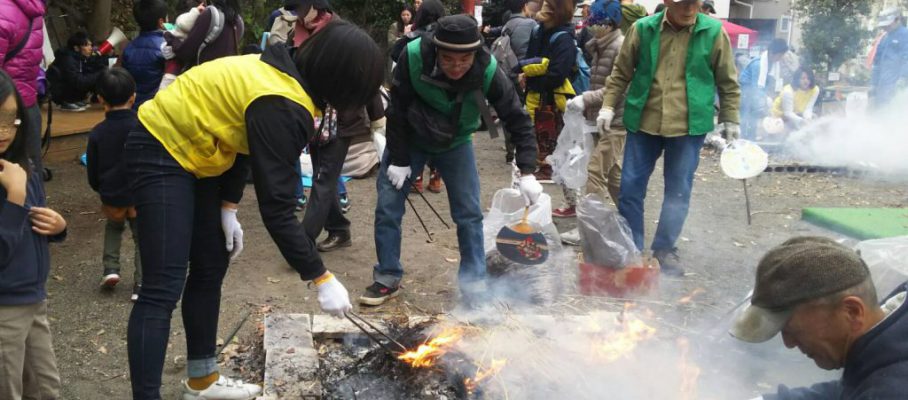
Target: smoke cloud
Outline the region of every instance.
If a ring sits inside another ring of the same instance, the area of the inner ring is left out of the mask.
[[[858,95],[849,96],[847,108],[847,116],[836,115],[823,117],[813,121],[807,127],[790,135],[785,144],[785,151],[789,157],[806,164],[828,167],[846,167],[889,176],[908,177],[908,157],[905,152],[908,147],[908,101],[908,94],[903,93],[890,104],[883,108],[868,107],[866,99]]]

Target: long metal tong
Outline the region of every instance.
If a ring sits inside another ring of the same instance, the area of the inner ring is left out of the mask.
[[[419,214],[413,203],[410,199],[408,193],[404,195],[406,200],[410,206],[421,225],[427,235],[427,242],[430,243],[434,242],[434,238],[433,233],[429,231],[424,221]],[[431,210],[438,218],[445,227],[447,229],[451,229],[444,219],[432,205],[424,195],[423,193],[418,190],[414,190],[425,202]],[[411,188],[416,189],[415,183],[408,178],[406,178],[406,182],[409,183]]]
[[[365,334],[373,341],[388,352],[393,354],[398,353],[404,353],[409,351],[407,348],[388,335],[361,316],[351,311],[347,311],[345,315],[347,319]],[[382,342],[379,336],[388,340],[389,344],[395,344],[402,350],[394,350],[386,344]],[[373,330],[371,332],[355,320],[358,320]]]

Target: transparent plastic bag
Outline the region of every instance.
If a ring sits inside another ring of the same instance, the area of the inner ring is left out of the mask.
[[[641,255],[634,243],[632,233],[627,222],[618,212],[607,205],[602,198],[595,194],[588,194],[582,198],[577,208],[577,222],[581,240],[581,246],[586,262],[601,266],[620,268],[630,265],[641,264]]]
[[[518,224],[522,219],[525,207],[525,200],[517,189],[499,189],[494,195],[491,207],[483,222],[484,244],[488,271],[493,280],[493,286],[502,293],[513,299],[521,300],[540,305],[549,305],[555,302],[556,298],[565,292],[565,273],[575,261],[572,249],[562,246],[557,229],[551,218],[551,198],[543,192],[535,204],[529,208],[528,222],[545,236],[549,250],[548,260],[540,265],[527,265],[516,263],[502,256],[497,250],[495,240],[502,227]]]
[[[519,223],[523,217],[526,201],[517,189],[507,188],[498,190],[493,197],[490,209],[483,222],[484,244],[484,250],[488,252],[496,248],[495,238],[502,227],[509,226]],[[547,232],[550,227],[555,236],[558,246],[560,246],[560,238],[551,218],[552,207],[551,198],[548,194],[542,193],[536,203],[530,207],[528,218],[529,223],[544,233],[549,241],[550,249],[552,244]]]
[[[587,168],[595,143],[586,126],[585,119],[581,113],[575,112],[566,112],[563,117],[564,121],[564,126],[559,136],[555,150],[547,159],[553,170],[552,178],[555,183],[563,185],[571,189],[580,189],[584,187],[588,178]]]
[[[908,266],[905,262],[908,258],[908,236],[897,237],[869,240],[858,243],[855,249],[860,252],[861,257],[868,266],[879,296],[883,298],[908,280]]]

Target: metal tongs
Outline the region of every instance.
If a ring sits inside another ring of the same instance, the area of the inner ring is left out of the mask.
[[[410,351],[403,345],[366,320],[365,318],[351,311],[347,311],[344,316],[373,341],[390,353],[395,354],[406,353],[404,352]],[[389,341],[389,344],[395,344],[403,351],[394,350],[387,344],[383,343],[379,337],[383,337]],[[371,332],[359,323],[355,320],[357,320],[367,326],[373,331]]]
[[[450,227],[436,209],[432,205],[422,192],[416,189],[415,181],[406,178],[406,181],[425,202],[428,207],[438,218],[445,227],[446,229],[450,229]],[[418,212],[408,195],[410,190],[408,188],[408,194],[404,197],[410,206],[416,217],[419,221],[427,236],[427,243],[434,243],[434,233],[430,231]]]

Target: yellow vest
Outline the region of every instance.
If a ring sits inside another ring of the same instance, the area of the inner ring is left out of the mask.
[[[809,90],[794,90],[791,85],[786,85],[783,89],[781,94],[774,100],[772,111],[773,115],[777,118],[781,118],[785,112],[782,109],[782,96],[787,92],[793,92],[793,98],[794,112],[799,115],[801,115],[805,112],[809,102],[819,91],[819,85]]]
[[[221,58],[201,64],[184,73],[169,86],[139,108],[138,118],[153,136],[158,139],[176,161],[186,170],[199,178],[219,176],[233,165],[236,155],[249,153],[245,119],[246,108],[255,100],[262,96],[273,95],[281,96],[301,105],[314,117],[320,115],[312,100],[295,78],[260,60],[260,55],[247,55]]]

